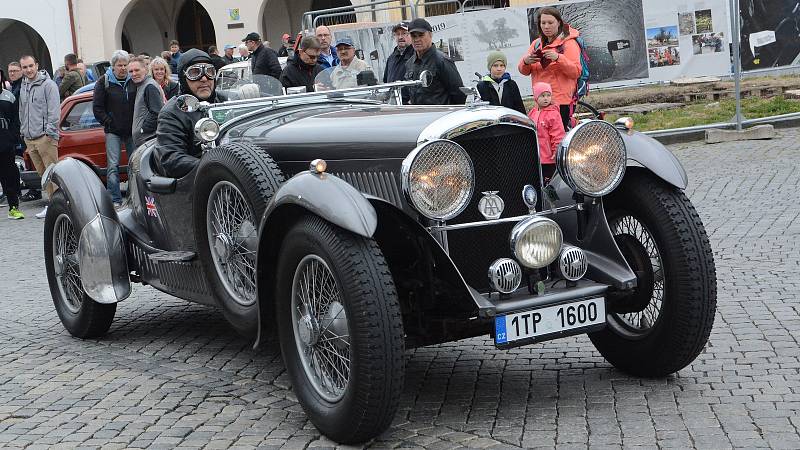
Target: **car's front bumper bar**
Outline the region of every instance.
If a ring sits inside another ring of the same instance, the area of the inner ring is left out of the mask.
[[[557,282],[553,281],[562,287],[548,287],[544,293],[540,295],[530,294],[526,288],[521,288],[509,295],[491,294],[482,294],[472,289],[472,295],[479,309],[479,316],[483,318],[492,318],[497,315],[530,310],[563,303],[584,298],[601,296],[605,294],[609,286],[605,284],[598,283],[588,280],[581,280],[571,287],[565,287],[562,280]]]

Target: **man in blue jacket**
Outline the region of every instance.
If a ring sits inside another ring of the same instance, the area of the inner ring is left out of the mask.
[[[95,83],[93,102],[93,112],[96,119],[104,126],[107,157],[107,187],[116,206],[122,203],[119,179],[119,166],[123,143],[129,155],[134,149],[132,135],[133,119],[136,94],[136,88],[128,73],[129,54],[123,50],[117,50],[112,54],[111,65],[104,75]]]
[[[336,48],[331,45],[332,41],[332,34],[330,30],[327,26],[322,25],[316,28],[315,35],[321,47],[321,51],[317,62],[325,69],[337,66],[341,64],[336,51]]]

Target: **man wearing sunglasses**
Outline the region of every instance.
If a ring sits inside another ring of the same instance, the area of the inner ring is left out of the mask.
[[[178,96],[170,99],[159,114],[156,134],[157,138],[156,155],[156,169],[161,175],[172,178],[179,178],[189,174],[197,165],[202,152],[200,142],[194,138],[194,126],[205,114],[199,111],[189,112],[181,110]],[[181,94],[190,94],[202,101],[213,103],[220,101],[215,92],[215,82],[216,70],[208,54],[198,49],[191,49],[183,54],[178,64],[178,74]]]
[[[313,36],[305,36],[301,41],[299,50],[287,62],[286,66],[283,70],[280,79],[283,86],[287,88],[292,87],[306,87],[306,92],[312,92],[315,78],[319,72],[323,70],[322,66],[318,63],[318,58],[321,50],[321,46],[318,40]]]

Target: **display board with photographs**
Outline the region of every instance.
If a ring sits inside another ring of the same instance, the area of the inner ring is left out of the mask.
[[[800,2],[796,0],[739,0],[739,13],[741,17],[741,48],[740,52],[743,70],[749,70],[780,67],[800,64]]]

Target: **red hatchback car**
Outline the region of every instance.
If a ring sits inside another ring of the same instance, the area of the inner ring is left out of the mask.
[[[58,148],[59,160],[68,157],[74,158],[88,165],[99,176],[105,181],[106,167],[105,137],[103,127],[95,118],[92,109],[93,92],[89,91],[69,97],[62,102],[59,129],[60,138]],[[24,157],[27,170],[21,173],[21,177],[24,187],[31,188],[41,188],[40,178],[26,152]],[[120,181],[127,181],[127,151],[123,150],[120,163]]]

